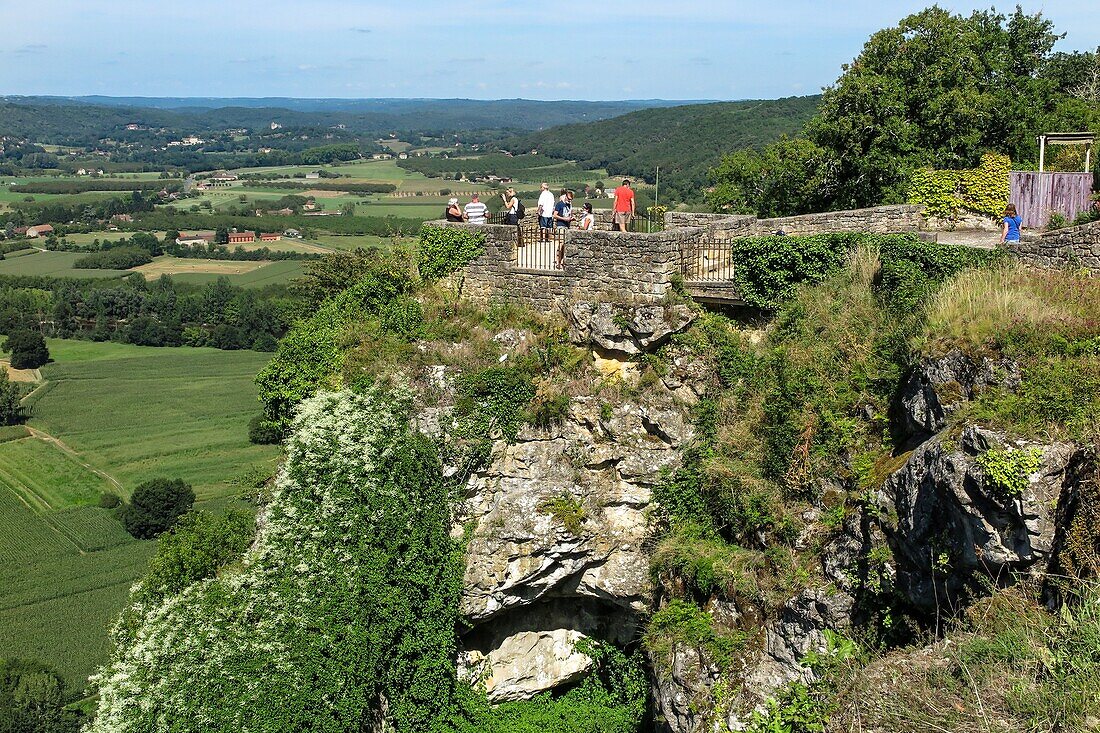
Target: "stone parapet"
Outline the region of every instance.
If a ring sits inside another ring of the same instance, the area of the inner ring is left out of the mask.
[[[1100,221],[1045,233],[1039,236],[1025,237],[1021,242],[1007,242],[1004,246],[1021,260],[1030,264],[1051,268],[1078,267],[1100,270]]]
[[[517,252],[517,230],[514,226],[480,225],[434,222],[436,226],[460,227],[484,233],[486,237],[484,252],[464,269],[462,294],[473,301],[486,303],[494,299],[518,302],[543,311],[556,309],[558,303],[586,300],[609,300],[625,303],[650,303],[663,299],[673,280],[681,272],[681,251],[684,243],[698,238],[705,233],[700,228],[685,228],[649,234],[570,230],[564,242],[564,260],[561,269],[546,270],[519,268]],[[542,246],[535,242],[526,246]]]
[[[923,207],[916,205],[890,205],[863,209],[817,213],[797,216],[763,219],[752,216],[680,212],[667,212],[666,217],[666,227],[673,228],[688,226],[705,228],[708,235],[723,238],[768,235],[780,230],[789,235],[807,235],[842,232],[895,233],[918,231],[924,227]]]

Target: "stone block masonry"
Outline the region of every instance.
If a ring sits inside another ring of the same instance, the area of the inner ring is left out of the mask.
[[[662,300],[681,269],[681,251],[683,243],[701,237],[704,231],[695,227],[649,234],[570,230],[564,245],[564,264],[560,270],[525,269],[518,266],[515,227],[509,226],[434,222],[436,226],[458,227],[486,234],[484,253],[464,268],[462,294],[475,302],[488,303],[495,299],[520,303],[541,311],[556,309],[559,302],[602,300],[626,303],[649,303]]]
[[[854,210],[826,212],[780,218],[760,219],[753,216],[672,212],[666,213],[666,227],[673,228],[687,226],[706,228],[708,236],[731,238],[768,235],[780,230],[789,235],[798,236],[840,232],[899,233],[919,231],[925,227],[923,207],[916,205],[892,205]]]
[[[1022,242],[1007,242],[1004,246],[1021,260],[1029,264],[1051,268],[1087,268],[1091,270],[1100,270],[1100,221],[1048,232],[1036,237],[1026,237]]]
[[[762,220],[749,216],[668,212],[665,231],[653,233],[612,232],[602,228],[609,225],[609,212],[598,212],[596,231],[567,230],[564,246],[564,266],[560,269],[529,269],[518,265],[516,228],[512,226],[433,222],[433,226],[462,228],[486,234],[485,252],[466,267],[461,277],[463,296],[485,304],[495,300],[515,302],[545,312],[558,309],[561,304],[583,301],[610,301],[628,304],[654,303],[663,299],[684,270],[684,263],[699,260],[698,243],[708,239],[727,239],[770,234],[781,228],[790,235],[807,235],[834,232],[896,233],[920,230],[923,210],[918,206],[885,206],[866,209]],[[707,282],[707,292],[699,295],[736,303],[737,297],[731,278]],[[737,263],[728,263],[729,274]]]

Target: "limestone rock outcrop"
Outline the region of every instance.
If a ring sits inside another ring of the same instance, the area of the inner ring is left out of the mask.
[[[949,417],[966,401],[972,399],[984,389],[993,386],[1002,386],[1012,390],[1018,386],[1021,378],[1019,365],[1008,359],[995,360],[987,356],[975,358],[956,349],[942,356],[924,358],[904,386],[900,399],[904,431],[909,435],[922,440],[945,428]]]
[[[521,699],[569,682],[588,667],[566,648],[585,636],[630,641],[636,633],[636,619],[648,610],[652,597],[646,541],[651,530],[645,513],[663,469],[678,465],[680,448],[693,432],[684,412],[668,399],[608,406],[592,398],[576,398],[562,423],[549,429],[523,428],[514,444],[496,443],[490,465],[468,477],[465,500],[455,520],[455,532],[465,532],[469,538],[461,610],[473,628],[466,636],[466,665],[488,680],[491,700]]]
[[[576,302],[564,309],[570,328],[570,338],[577,344],[591,344],[599,349],[631,355],[641,354],[659,347],[668,341],[671,336],[686,329],[695,319],[695,313],[686,305],[668,305],[652,304],[631,306],[608,303]]]
[[[1001,433],[970,425],[953,441],[938,435],[917,448],[902,467],[886,481],[882,494],[882,508],[898,518],[884,526],[899,559],[898,584],[915,606],[928,610],[963,591],[976,574],[1006,583],[1012,576],[1044,572],[1051,559],[1056,533],[1055,511],[1065,493],[1074,491],[1085,456],[1077,446],[1067,443],[1031,444],[1010,441]],[[978,461],[978,456],[989,450],[1034,450],[1038,468],[1027,476],[1019,495],[1008,494],[992,485]]]

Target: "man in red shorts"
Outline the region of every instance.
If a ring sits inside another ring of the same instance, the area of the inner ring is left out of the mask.
[[[619,231],[625,232],[630,221],[635,217],[636,211],[635,197],[630,180],[624,179],[621,186],[616,189],[614,197],[613,222]]]

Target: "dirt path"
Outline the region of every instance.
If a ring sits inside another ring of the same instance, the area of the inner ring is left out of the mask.
[[[32,437],[45,441],[52,444],[75,460],[83,467],[103,478],[119,490],[120,496],[124,493],[124,488],[120,482],[109,474],[85,462],[78,453],[64,442],[57,438],[36,428],[26,425]]]

